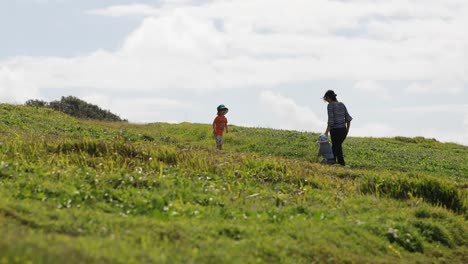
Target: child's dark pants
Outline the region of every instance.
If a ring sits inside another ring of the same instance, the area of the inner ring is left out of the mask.
[[[347,129],[345,128],[336,128],[330,130],[331,139],[332,143],[332,150],[335,157],[338,161],[338,163],[344,166],[345,166],[345,162],[343,154],[342,145],[347,136]]]

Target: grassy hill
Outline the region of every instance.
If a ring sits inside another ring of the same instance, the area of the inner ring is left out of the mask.
[[[349,168],[322,166],[315,161],[318,134],[231,126],[223,152],[216,152],[209,125],[187,123],[175,125],[158,123],[145,125],[81,121],[49,109],[0,104],[0,263],[468,263],[468,195],[468,147],[421,138],[348,138],[344,147]]]

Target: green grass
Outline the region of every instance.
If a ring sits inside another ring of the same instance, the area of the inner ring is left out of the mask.
[[[7,105],[0,105],[0,243],[0,263],[334,263],[468,263],[467,197],[468,175],[468,147],[421,138],[348,138],[344,145],[349,168],[323,166],[315,161],[317,134],[289,131],[231,126],[223,152],[216,151],[209,125],[184,123],[175,125],[161,123],[138,125],[78,120],[47,109]]]

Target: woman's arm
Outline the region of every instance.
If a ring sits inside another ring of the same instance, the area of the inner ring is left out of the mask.
[[[329,135],[330,130],[331,130],[330,126],[327,126],[327,128],[324,134],[328,137]]]
[[[344,106],[345,110],[345,119],[346,123],[347,133],[349,132],[351,122],[353,119],[349,114],[347,110],[346,106]]]

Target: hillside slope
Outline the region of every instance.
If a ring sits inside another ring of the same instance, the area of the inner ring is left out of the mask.
[[[7,105],[1,104],[0,112],[0,261],[23,263],[312,263],[429,263],[433,262],[468,263],[468,231],[467,225],[468,147],[420,138],[348,138],[344,146],[349,169],[319,165],[315,160],[317,134],[232,126],[226,137],[225,152],[216,152],[209,125],[184,123],[176,125],[159,123],[144,125],[106,123],[78,120],[49,109]]]

